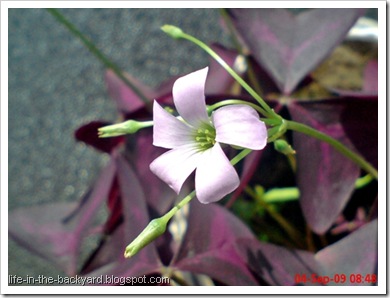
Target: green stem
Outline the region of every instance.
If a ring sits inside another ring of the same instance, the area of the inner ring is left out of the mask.
[[[81,40],[83,44],[87,47],[89,51],[97,57],[106,67],[110,69],[130,88],[134,91],[137,95],[145,104],[148,109],[151,109],[151,103],[149,99],[143,94],[139,88],[138,88],[131,82],[127,79],[119,67],[103,54],[88,38],[84,35],[70,22],[56,9],[48,8],[47,11],[51,14],[61,23],[73,34]]]
[[[320,140],[324,141],[329,144],[345,156],[354,162],[358,165],[368,173],[372,175],[377,181],[378,177],[378,173],[376,169],[362,157],[349,149],[340,142],[333,138],[306,125],[293,121],[286,121],[287,129],[288,129],[306,134]]]
[[[364,176],[357,179],[355,183],[355,188],[358,189],[359,189],[369,184],[373,179],[374,178],[370,175],[372,174],[368,174]]]
[[[184,32],[179,28],[170,25],[166,25],[162,27],[165,32],[175,38],[182,38],[187,40],[197,45],[210,55],[213,58],[238,82],[258,103],[262,106],[265,111],[264,116],[271,118],[276,118],[281,117],[275,113],[262,98],[261,96],[257,94],[255,90],[246,83],[226,62],[214,51],[207,45],[203,42],[196,38]]]
[[[255,104],[251,103],[247,101],[234,99],[227,99],[229,100],[224,100],[217,103],[208,107],[208,110],[211,111],[223,106],[237,104],[247,105],[253,108],[263,115],[266,114],[265,110],[263,109],[259,106]]]
[[[243,159],[245,157],[250,153],[253,151],[249,149],[244,149],[238,154],[230,161],[233,166]]]
[[[169,211],[164,216],[165,218],[165,216],[170,219],[171,218],[172,218],[174,214],[178,211],[184,206],[190,202],[195,196],[196,193],[195,190],[194,190],[176,205]]]
[[[261,87],[256,77],[253,67],[250,62],[244,49],[239,40],[231,18],[225,8],[220,10],[223,19],[230,33],[230,36],[232,40],[234,47],[242,57],[244,57],[247,64],[247,71],[248,79],[252,85],[257,94],[261,94],[262,92]]]
[[[287,187],[285,188],[274,188],[269,190],[263,194],[262,199],[267,203],[271,203],[269,204],[276,203],[285,202],[289,201],[298,200],[300,195],[300,190],[296,187]],[[364,187],[370,183],[373,179],[373,178],[370,173],[366,175],[357,179],[355,183],[355,189],[359,189]]]
[[[287,220],[280,214],[273,209],[263,198],[256,194],[253,190],[248,187],[244,191],[251,196],[259,205],[265,209],[268,213],[284,230],[290,238],[298,247],[303,248],[304,239],[301,233]]]
[[[284,202],[298,199],[300,195],[299,189],[296,187],[288,187],[284,188],[278,188],[272,189],[263,194],[263,200],[268,203]]]

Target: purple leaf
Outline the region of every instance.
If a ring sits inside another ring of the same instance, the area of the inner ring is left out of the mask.
[[[84,272],[89,272],[88,275],[93,276],[98,276],[102,274],[119,277],[130,276],[139,276],[156,272],[161,265],[156,249],[155,244],[151,243],[135,256],[130,259],[125,259],[123,255],[126,246],[145,228],[149,221],[149,215],[147,209],[145,197],[142,187],[135,173],[126,159],[121,156],[116,156],[114,159],[117,167],[118,183],[120,191],[120,197],[123,208],[123,222],[107,240],[102,245],[95,255],[91,263],[85,268]]]
[[[370,285],[365,278],[368,274],[374,274],[376,270],[378,262],[377,256],[378,246],[377,242],[378,224],[377,220],[372,221],[339,241],[327,247],[316,253],[315,258],[321,264],[320,275],[332,277],[336,274],[340,275],[343,274],[346,276],[346,282],[341,284],[339,283],[330,282],[329,285],[343,285],[347,286],[356,285]],[[362,277],[363,282],[358,282],[358,280],[351,279],[351,275],[356,276],[360,274]]]
[[[235,81],[227,71],[217,62],[213,59],[210,59],[210,66],[209,73],[207,77],[205,88],[205,94],[207,95],[224,93],[229,92],[231,88]],[[214,44],[210,46],[229,66],[234,67],[234,64],[238,55],[235,51],[229,50],[218,44]]]
[[[126,148],[125,154],[129,161],[133,164],[139,180],[143,188],[146,199],[149,205],[159,214],[164,214],[176,199],[177,195],[166,183],[159,179],[156,175],[152,173],[149,167],[150,163],[167,150],[162,149],[152,145],[153,141],[153,134],[152,130],[145,130],[138,133],[133,146],[129,144]],[[184,187],[183,191],[189,192],[188,187]]]
[[[107,197],[116,167],[114,163],[110,163],[102,172],[98,180],[92,189],[75,209],[75,204],[70,204],[62,203],[30,207],[16,210],[10,214],[9,221],[9,235],[28,250],[35,253],[52,262],[69,275],[73,275],[77,273],[79,261],[80,248],[85,238],[94,228],[92,224],[98,209],[104,202]]]
[[[337,99],[329,101],[329,106],[336,106],[338,105],[343,106],[343,110],[340,116],[340,122],[346,135],[358,152],[365,157],[366,160],[371,163],[374,167],[378,168],[378,99],[347,99]]]
[[[240,243],[240,254],[246,261],[250,269],[264,282],[268,285],[279,286],[291,286],[299,284],[304,285],[320,285],[317,283],[311,283],[310,278],[313,274],[317,274],[320,268],[312,253],[300,250],[289,249],[275,245],[266,243],[262,243],[256,240],[247,240]]]
[[[127,85],[111,70],[107,70],[105,76],[106,83],[108,92],[111,97],[115,101],[119,111],[125,114],[134,112],[145,106],[145,102],[141,100],[137,94]],[[128,73],[125,73],[126,78],[138,88],[145,96],[151,103],[157,95],[155,91],[140,82]]]
[[[31,252],[36,254],[54,264],[56,267],[70,275],[76,274],[77,257],[78,257],[76,249],[79,245],[78,241],[72,234],[72,229],[57,219],[62,219],[70,214],[77,205],[74,203],[59,203],[41,206],[41,205],[25,208],[21,208],[9,214],[9,235],[20,245],[24,247]]]
[[[363,280],[369,274],[374,274],[377,267],[377,220],[374,220],[344,238],[333,244],[324,248],[315,254],[305,251],[287,248],[267,243],[262,243],[256,240],[245,240],[240,242],[239,251],[240,255],[245,259],[249,267],[259,279],[269,285],[291,286],[299,284],[307,286],[327,284],[328,285],[369,285],[369,282],[361,283],[352,283],[350,279],[351,275],[361,275]],[[320,282],[319,277],[332,278],[336,275],[342,275],[343,273],[346,277],[346,281],[337,283],[329,280],[324,283]]]
[[[367,65],[364,72],[364,82],[363,89],[364,91],[373,92],[378,92],[378,61],[376,60],[371,60]]]
[[[256,170],[259,162],[263,154],[263,150],[258,150],[252,152],[245,158],[242,172],[240,178],[240,184],[236,190],[233,193],[226,206],[227,208],[231,207],[238,197],[248,184],[249,182]]]
[[[190,206],[190,210],[187,231],[173,265],[176,269],[198,273],[205,274],[219,281],[228,285],[257,285],[256,281],[248,270],[243,261],[236,251],[236,244],[243,239],[254,239],[253,235],[249,230],[244,223],[227,211],[227,209],[215,204],[203,205],[194,199]]]
[[[357,165],[326,143],[300,133],[293,132],[293,146],[297,153],[297,184],[301,193],[300,202],[303,213],[308,223],[315,232],[321,234],[326,232],[346,205],[354,189],[354,184],[360,173],[360,169]],[[351,143],[347,137],[341,123],[340,115],[345,112],[345,106],[334,104],[332,105],[325,102],[318,102],[314,103],[295,103],[288,106],[292,120],[306,124],[337,139],[349,147],[354,149]]]
[[[365,11],[361,9],[321,9],[308,10],[296,16],[284,9],[234,9],[230,10],[235,26],[255,58],[268,72],[274,79],[282,93],[288,95],[292,93],[300,81],[324,59],[343,39],[357,19]]]

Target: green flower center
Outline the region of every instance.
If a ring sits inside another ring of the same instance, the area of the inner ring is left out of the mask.
[[[216,132],[214,127],[213,126],[209,124],[205,124],[197,130],[194,137],[195,141],[198,145],[198,149],[202,151],[204,151],[213,147],[216,142],[215,140],[216,136]]]

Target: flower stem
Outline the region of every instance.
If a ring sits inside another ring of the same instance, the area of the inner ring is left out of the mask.
[[[272,189],[264,193],[263,197],[262,199],[267,203],[285,202],[288,201],[296,200],[299,198],[300,194],[299,189],[296,187],[288,187],[284,188],[278,188]]]
[[[250,153],[253,151],[250,149],[244,149],[239,153],[230,161],[233,166],[243,159],[245,157]]]
[[[358,189],[362,188],[369,184],[373,179],[373,178],[371,174],[368,174],[364,176],[357,179],[355,183],[355,188]]]
[[[165,216],[170,219],[171,218],[175,215],[177,211],[178,211],[184,206],[188,203],[194,198],[196,193],[195,190],[193,191],[183,199],[169,211],[164,215],[165,218]]]
[[[329,144],[345,156],[354,162],[358,165],[368,173],[372,175],[377,181],[378,178],[378,174],[377,170],[360,155],[352,151],[340,142],[333,138],[304,124],[293,121],[286,121],[287,129],[303,133],[325,142]]]
[[[247,101],[235,99],[227,99],[229,100],[225,100],[215,103],[215,104],[208,107],[208,111],[212,111],[220,107],[228,105],[232,105],[236,104],[247,105],[253,108],[257,111],[263,115],[266,114],[265,110],[259,106],[255,104],[251,103]]]
[[[88,38],[84,35],[56,9],[52,8],[48,8],[47,11],[51,14],[61,23],[73,34],[81,40],[82,42],[94,56],[98,58],[106,67],[110,69],[130,88],[134,91],[137,95],[145,104],[148,109],[151,109],[151,103],[149,99],[143,94],[139,88],[138,88],[131,82],[126,78],[121,69],[101,52]]]
[[[271,217],[281,226],[290,238],[290,239],[294,241],[295,245],[300,248],[304,248],[302,244],[304,243],[302,234],[286,219],[272,208],[270,206],[262,197],[256,194],[257,193],[250,188],[248,186],[245,190],[246,193],[254,199],[256,203],[257,203],[266,210]]]
[[[284,188],[274,188],[267,191],[263,194],[262,198],[265,202],[270,204],[277,203],[282,203],[284,202],[298,200],[300,196],[300,193],[299,188],[295,187],[286,187]],[[355,189],[359,189],[364,187],[368,185],[373,179],[373,178],[370,173],[366,175],[357,179],[355,183]]]
[[[264,116],[271,118],[275,118],[279,117],[268,105],[256,91],[245,82],[215,51],[213,51],[210,47],[200,40],[184,32],[179,28],[170,25],[166,25],[162,27],[163,31],[175,38],[182,38],[187,40],[197,45],[210,55],[213,58],[238,82],[261,106],[264,110]]]
[[[137,254],[140,250],[153,241],[163,233],[165,232],[167,224],[172,217],[184,206],[190,202],[196,195],[196,191],[194,190],[177,204],[170,210],[165,214],[159,218],[153,219],[148,225],[126,248],[124,254],[127,259]],[[237,163],[250,153],[252,151],[249,149],[244,149],[231,160],[231,164],[234,165]]]

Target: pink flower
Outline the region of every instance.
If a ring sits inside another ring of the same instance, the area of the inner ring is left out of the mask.
[[[239,176],[222,149],[220,143],[228,144],[256,150],[263,149],[267,142],[267,132],[265,124],[260,120],[257,112],[252,108],[246,105],[231,105],[220,108],[212,113],[209,118],[206,108],[204,90],[208,67],[189,74],[176,80],[173,89],[173,100],[180,117],[177,118],[167,112],[155,101],[153,111],[154,130],[153,135],[153,145],[172,150],[163,154],[153,161],[150,166],[151,171],[164,181],[178,194],[183,184],[190,174],[196,169],[195,184],[196,196],[201,203],[211,203],[219,200],[236,189],[239,184]]]

